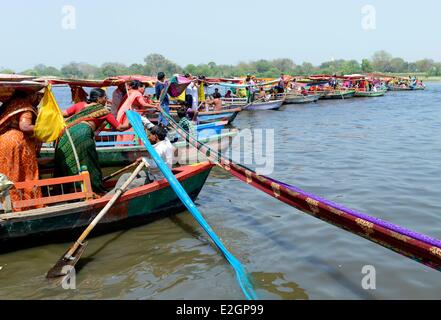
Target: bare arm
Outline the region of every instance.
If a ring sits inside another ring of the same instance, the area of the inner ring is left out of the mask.
[[[33,121],[33,116],[31,112],[25,112],[20,116],[19,121],[19,126],[20,130],[26,134],[32,134],[34,131],[35,126],[34,125],[32,119]]]

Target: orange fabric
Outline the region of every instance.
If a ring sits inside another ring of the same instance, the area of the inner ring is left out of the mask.
[[[35,121],[36,113],[30,104],[26,100],[18,99],[15,101],[10,102],[0,115],[0,172],[4,174],[13,182],[21,182],[39,179],[39,175],[37,157],[37,151],[40,145],[35,139],[19,130],[19,121],[28,120]],[[10,191],[11,200],[14,201],[34,199],[42,196],[40,188],[32,189],[27,189],[18,191],[13,188]],[[30,208],[24,208],[22,210],[32,209]]]

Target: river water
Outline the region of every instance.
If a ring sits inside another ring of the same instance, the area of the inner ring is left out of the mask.
[[[275,129],[275,153],[273,177],[340,204],[431,236],[441,240],[441,84],[428,84],[428,90],[415,92],[388,92],[386,96],[377,98],[362,98],[334,101],[323,101],[313,104],[285,106],[279,111],[241,112],[233,124],[240,129],[252,128]],[[251,274],[259,299],[441,299],[441,277],[440,273],[352,234],[307,215],[270,197],[216,168],[212,172],[197,201],[199,209],[225,244]],[[233,271],[188,212],[140,227],[90,239],[88,248],[83,256],[86,263],[77,275],[77,290],[50,288],[45,281],[44,275],[71,243],[56,244],[0,255],[0,299],[244,299]],[[375,267],[375,290],[363,290],[363,267],[367,265]],[[60,99],[69,100],[64,93]]]

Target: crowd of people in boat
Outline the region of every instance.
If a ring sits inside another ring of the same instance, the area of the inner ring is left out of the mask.
[[[66,126],[55,145],[54,169],[53,176],[58,177],[74,176],[80,174],[81,168],[86,168],[89,173],[93,192],[101,196],[109,192],[104,186],[102,173],[96,148],[95,137],[98,131],[109,130],[123,132],[130,129],[131,125],[126,116],[126,110],[140,110],[144,113],[159,113],[159,107],[158,102],[154,102],[149,95],[144,95],[145,85],[138,80],[134,80],[119,86],[113,93],[112,100],[108,100],[106,91],[99,88],[92,89],[88,95],[83,95],[83,99],[87,97],[86,101],[80,101],[63,111]],[[38,112],[37,107],[42,97],[42,92],[31,94],[24,91],[17,90],[10,98],[1,105],[0,114],[0,184],[40,180],[40,174],[37,159],[42,143],[34,137],[34,130]],[[164,117],[160,117],[157,126],[145,117],[141,117],[148,133],[149,140],[165,163],[171,168],[173,163],[174,148],[167,137],[167,128],[168,120]],[[39,187],[20,190],[12,189],[8,191],[11,202],[41,198],[42,193]],[[133,185],[138,185],[142,179],[144,184],[164,178],[155,163],[150,158],[148,170],[136,179]],[[164,88],[165,75],[160,72],[156,86],[156,94],[158,98]],[[133,136],[129,135],[117,137],[123,141],[131,140]],[[161,107],[165,108],[168,97],[162,102]],[[122,184],[124,176],[116,185]]]

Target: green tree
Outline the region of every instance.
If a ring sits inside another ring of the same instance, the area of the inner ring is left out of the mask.
[[[167,59],[163,56],[159,54],[149,54],[144,60],[146,64],[146,71],[151,75],[155,75],[160,71],[164,72],[169,76],[176,73],[179,73],[183,70],[180,66],[173,62]]]
[[[373,71],[373,68],[371,63],[369,59],[363,59],[362,62],[361,66],[361,70],[364,72],[369,73]]]
[[[15,71],[11,69],[6,68],[4,69],[0,69],[0,73],[5,74],[15,74]]]
[[[407,72],[408,68],[408,63],[406,62],[401,58],[395,57],[397,58],[393,58],[390,62],[390,71],[393,72],[397,73],[402,72]]]
[[[387,52],[383,50],[381,51],[376,51],[372,57],[372,64],[375,71],[384,72],[391,72],[391,68],[390,63],[392,59],[392,55]]]
[[[271,65],[279,70],[284,73],[292,73],[295,67],[295,64],[293,60],[292,59],[284,58],[279,58],[281,59],[276,59],[272,61],[271,60]]]
[[[435,63],[432,59],[423,59],[415,62],[417,68],[417,72],[428,72],[431,70]]]
[[[121,75],[127,75],[128,73],[128,68],[124,64],[116,63],[108,62],[110,63],[104,63],[99,70],[99,74],[103,77],[109,77]]]
[[[354,60],[349,60],[344,62],[343,62],[341,66],[340,72],[344,74],[353,74],[358,73],[361,71],[361,67],[358,61]]]
[[[146,73],[144,65],[140,64],[133,64],[128,67],[128,74],[134,75],[134,74],[138,75],[142,75]]]

